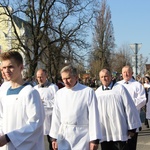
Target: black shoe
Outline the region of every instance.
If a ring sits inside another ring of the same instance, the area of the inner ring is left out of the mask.
[[[142,131],[142,127],[141,128],[140,126],[139,131]]]

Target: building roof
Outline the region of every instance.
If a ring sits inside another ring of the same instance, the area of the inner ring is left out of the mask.
[[[148,70],[150,70],[150,64],[145,64],[146,68],[146,72]]]
[[[25,32],[24,31],[24,36],[29,37],[31,37],[31,31],[29,26],[29,22],[26,21],[14,15],[13,14],[13,19],[15,23],[18,27],[19,29],[24,28]]]

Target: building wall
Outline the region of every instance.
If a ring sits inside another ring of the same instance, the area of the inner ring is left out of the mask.
[[[1,52],[4,52],[16,47],[18,43],[17,39],[16,41],[16,35],[15,37],[14,31],[12,27],[12,25],[10,19],[7,15],[3,14],[6,10],[5,8],[1,7],[0,8],[0,38]],[[16,29],[17,32],[20,36],[20,30],[14,22]]]
[[[17,48],[19,43],[15,35],[14,30],[12,26],[12,24],[9,17],[7,15],[3,14],[6,10],[4,7],[0,7],[0,52],[10,51],[8,50],[12,49]],[[32,41],[26,41],[26,37],[28,39],[27,35],[30,36],[29,33],[30,30],[27,28],[26,23],[27,23],[26,21],[22,19],[17,17],[18,16],[14,16],[14,20],[15,28],[17,32],[20,37],[21,39],[22,37],[22,42],[28,46],[32,51],[32,47],[31,49],[30,44],[32,45]],[[23,72],[25,73],[27,69],[31,66],[26,66],[27,63],[25,62],[26,60],[24,53],[20,51],[21,54],[24,60],[24,64],[25,68]],[[38,62],[38,64],[37,68],[44,68],[44,64],[40,62]],[[30,55],[31,58],[35,56],[32,53],[31,52]],[[9,9],[12,11],[14,11],[11,8]],[[23,49],[22,50],[23,52]]]

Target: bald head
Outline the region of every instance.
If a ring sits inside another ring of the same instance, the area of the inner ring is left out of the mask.
[[[99,76],[100,80],[104,86],[108,87],[112,80],[112,76],[110,71],[107,69],[103,69],[99,72]]]
[[[36,74],[36,78],[39,84],[44,84],[46,82],[47,78],[47,71],[44,69],[39,69]]]

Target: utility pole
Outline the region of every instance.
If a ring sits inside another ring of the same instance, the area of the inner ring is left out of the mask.
[[[130,44],[130,48],[133,50],[135,58],[135,78],[138,74],[138,52],[140,49],[142,45],[142,43],[133,43],[135,44]]]

